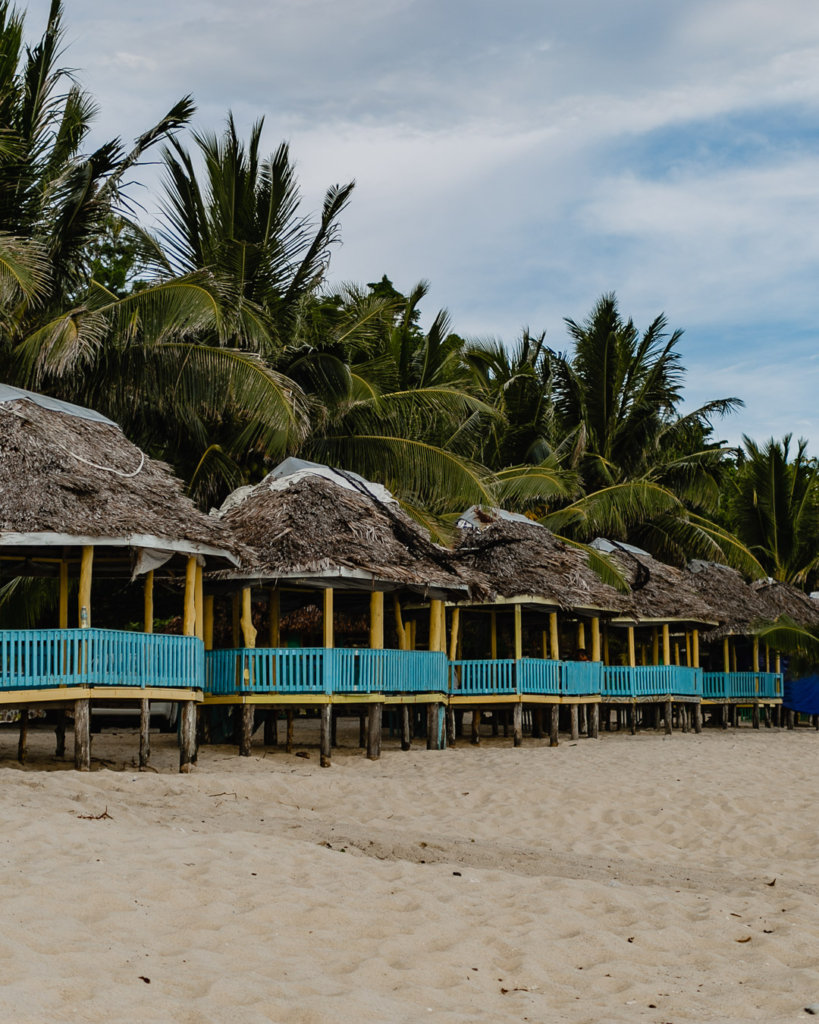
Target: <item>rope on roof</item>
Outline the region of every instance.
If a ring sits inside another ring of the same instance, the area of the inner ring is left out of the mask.
[[[77,460],[91,467],[102,471],[111,473],[127,479],[137,476],[144,468],[146,457],[145,453],[141,451],[141,458],[140,463],[136,470],[132,472],[124,472],[113,467],[109,467],[98,464],[81,456],[67,448],[62,449]]]

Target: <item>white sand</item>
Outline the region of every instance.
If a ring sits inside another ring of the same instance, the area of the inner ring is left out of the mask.
[[[700,735],[602,735],[599,741],[562,742],[557,751],[530,739],[521,750],[500,739],[441,752],[401,752],[388,739],[381,762],[370,763],[351,747],[336,753],[332,769],[320,770],[315,746],[308,760],[278,752],[241,759],[227,747],[203,748],[195,774],[178,776],[173,738],[153,736],[155,774],[127,767],[138,745],[135,733],[97,735],[92,752],[118,769],[45,771],[54,736],[35,729],[30,735],[31,762],[23,771],[14,766],[15,733],[0,730],[2,921],[0,932],[0,1018],[16,1022],[377,1022],[458,1021],[605,1022],[808,1021],[801,1008],[819,1001],[819,864],[817,853],[819,733],[745,729]]]

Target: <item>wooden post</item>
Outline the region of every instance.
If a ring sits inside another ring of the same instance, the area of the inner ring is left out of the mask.
[[[789,731],[793,731],[795,727],[795,712],[791,709],[786,709],[786,716],[787,728]]]
[[[521,746],[523,741],[522,718],[522,702],[516,702],[513,707],[513,745],[517,747]]]
[[[694,732],[699,735],[702,731],[703,720],[702,711],[702,704],[698,701],[694,704],[693,713],[693,722]]]
[[[497,614],[495,610],[492,610],[490,614],[490,657],[494,660],[498,658],[497,635]]]
[[[577,702],[570,705],[570,718],[571,740],[579,740],[579,711]]]
[[[599,718],[600,706],[596,701],[589,706],[589,721],[588,734],[589,738],[599,738]]]
[[[725,636],[723,639],[723,649],[724,673],[730,673],[731,669],[730,660],[730,646],[729,637]]]
[[[401,707],[401,747],[402,751],[407,751],[411,749],[411,745],[412,735],[410,717],[410,707],[404,703]]]
[[[320,766],[325,768],[331,766],[332,714],[333,709],[331,703],[327,703],[321,706],[320,717]]]
[[[731,655],[732,671],[736,673],[738,670],[738,665],[736,643],[731,646]]]
[[[603,660],[605,665],[610,665],[609,631],[607,623],[603,623]]]
[[[560,660],[560,656],[559,633],[557,612],[552,612],[549,617],[550,621],[550,650],[552,660]]]
[[[514,656],[515,660],[521,660],[523,653],[522,626],[522,607],[520,603],[514,603]]]
[[[187,558],[186,569],[186,577],[184,599],[183,624],[183,634],[187,636],[194,636],[196,627],[196,578],[197,562],[194,555]]]
[[[781,671],[781,654],[777,651],[775,655],[775,671],[778,675]]]
[[[586,645],[585,630],[585,625],[582,619],[577,622],[577,649],[585,649]]]
[[[759,671],[759,638],[754,635],[752,642],[752,671],[755,673]]]
[[[460,625],[460,608],[453,608],[450,634],[449,661],[454,661],[457,659]]]
[[[150,701],[144,698],[140,703],[140,725],[139,748],[139,765],[140,771],[148,766],[150,758]]]
[[[759,703],[755,700],[752,706],[752,728],[758,730],[760,727],[760,718]]]
[[[766,643],[765,644],[765,672],[768,673],[771,671],[770,646]]]
[[[472,709],[471,726],[471,743],[474,745],[479,745],[480,741],[480,732],[481,710],[473,705]]]
[[[685,637],[686,659],[685,663],[688,668],[693,667],[692,652],[692,646],[691,633],[686,630]]]
[[[61,758],[65,756],[66,712],[65,708],[61,707],[57,713],[57,720],[55,726],[55,735],[56,739],[55,756]]]
[[[373,591],[370,596],[370,630],[369,635],[370,649],[375,650],[383,649],[384,645],[384,593],[380,591]]]
[[[659,632],[657,627],[653,627],[652,634],[652,663],[656,666],[660,664],[659,655]]]
[[[672,701],[668,700],[664,702],[664,724],[665,722],[664,730],[666,735],[672,735],[672,707],[673,709]]]
[[[547,661],[548,657],[548,635],[546,630],[542,630],[542,659]]]
[[[294,741],[294,711],[289,707],[286,712],[286,745],[285,747],[286,753],[291,754],[293,749]]]
[[[209,651],[213,649],[214,635],[214,595],[208,595],[204,597],[204,617],[203,638],[205,650]]]
[[[239,755],[243,757],[247,757],[251,756],[252,750],[252,737],[254,729],[255,719],[255,705],[246,703],[241,705],[240,735],[239,748]]]
[[[196,708],[194,702],[189,700],[180,702],[180,773],[190,773],[193,769],[196,758]]]
[[[28,722],[29,718],[28,708],[24,707],[20,711],[19,731],[18,742],[17,759],[20,764],[25,763],[27,748]]]
[[[280,647],[280,593],[279,589],[274,587],[270,589],[269,606],[269,647],[274,648]]]
[[[74,702],[74,766],[77,771],[90,771],[90,747],[91,743],[90,724],[90,699],[81,699]]]
[[[674,665],[680,668],[681,662],[680,649],[680,645],[678,641],[674,641]]]
[[[60,563],[59,576],[59,629],[68,629],[68,560],[62,559]]]
[[[144,623],[144,632],[147,634],[153,634],[154,630],[154,571],[150,570],[145,575],[143,587]]]
[[[599,617],[592,617],[591,622],[591,630],[592,646],[591,661],[598,662],[602,660],[601,647],[600,622]]]
[[[556,702],[550,706],[550,747],[557,747],[559,744],[559,715],[560,707]]]
[[[670,632],[668,623],[663,623],[662,628],[663,660],[663,665],[668,666],[671,664]]]
[[[369,704],[368,713],[367,750],[366,756],[370,760],[378,760],[381,755],[382,733],[382,716],[383,704],[380,702]]]
[[[634,626],[629,626],[627,630],[628,636],[628,652],[629,664],[632,668],[636,666],[635,632]]]
[[[700,667],[699,636],[699,632],[696,628],[692,630],[692,663],[693,667],[698,668]]]
[[[409,639],[407,636],[407,631],[404,625],[399,597],[397,591],[393,595],[393,605],[397,636],[398,640],[398,646],[400,650],[409,650]]]
[[[203,576],[203,566],[197,562],[196,566],[195,587],[195,636],[201,640],[204,640],[204,599]]]
[[[440,651],[442,642],[441,627],[441,610],[443,602],[439,600],[431,600],[429,610],[430,614],[429,635],[429,651]]]
[[[243,647],[248,648],[255,649],[256,643],[257,632],[253,624],[252,613],[252,594],[251,587],[247,586],[242,588],[241,597],[241,610],[240,625],[242,633],[243,643]]]
[[[91,592],[94,550],[93,546],[84,546],[82,552],[78,601],[78,623],[81,628],[91,626]]]

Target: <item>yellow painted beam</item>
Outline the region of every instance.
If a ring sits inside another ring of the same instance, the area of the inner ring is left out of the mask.
[[[379,591],[374,591],[370,597],[370,649],[376,650],[384,648],[384,593]]]
[[[323,592],[323,613],[322,617],[323,633],[323,647],[331,650],[334,646],[334,593],[332,587],[326,587]]]
[[[201,640],[204,640],[204,598],[203,575],[203,566],[197,562],[196,568],[195,587],[195,636]]]
[[[196,577],[197,561],[195,556],[191,556],[187,559],[186,568],[186,577],[184,597],[183,626],[183,634],[187,636],[194,636],[196,627]]]
[[[409,650],[409,640],[406,629],[403,622],[402,613],[399,597],[397,591],[393,596],[393,604],[396,629],[398,640],[398,646],[400,650]]]
[[[207,595],[204,599],[204,619],[203,636],[204,646],[206,650],[213,650],[214,628],[214,595]]]
[[[770,651],[770,647],[766,642],[765,647],[765,672],[771,672]]]
[[[628,635],[628,662],[631,667],[636,667],[635,635],[635,631],[633,626],[629,626],[627,631]]]
[[[145,576],[143,588],[144,620],[144,632],[151,635],[154,631],[154,571],[150,570]]]
[[[670,633],[669,623],[664,623],[662,627],[663,659],[663,664],[667,666],[671,664]]]
[[[550,651],[552,660],[560,660],[559,628],[558,627],[558,616],[556,612],[551,612],[549,617],[550,623]]]
[[[91,627],[91,591],[93,568],[94,546],[84,546],[82,552],[78,601],[78,623],[80,627]]]
[[[585,649],[586,645],[585,628],[584,622],[582,620],[577,623],[577,645],[578,649]]]
[[[546,630],[542,630],[542,656],[543,660],[548,660],[548,635]]]
[[[775,672],[780,674],[781,670],[781,657],[779,652],[777,651],[775,655]]]
[[[272,648],[277,648],[281,646],[280,639],[280,621],[281,617],[280,594],[279,589],[274,587],[270,590],[269,613],[269,646]]]
[[[727,636],[723,638],[723,650],[724,670],[725,674],[731,672],[730,655],[730,642]]]
[[[520,603],[514,604],[514,656],[515,660],[520,660],[523,655],[522,617],[522,607]]]
[[[752,656],[753,658],[752,671],[755,672],[759,671],[759,638],[754,635],[752,644],[753,646],[753,652]]]
[[[255,648],[256,644],[257,631],[254,626],[252,616],[252,591],[250,586],[243,588],[241,594],[241,610],[240,625],[242,633],[243,645],[247,648]]]
[[[441,616],[440,611],[442,602],[438,600],[431,600],[430,605],[429,651],[441,651]]]
[[[59,629],[68,629],[68,562],[64,559],[60,561],[59,590]]]
[[[692,665],[695,669],[700,667],[699,635],[698,629],[693,629],[692,634]]]
[[[598,662],[602,660],[601,647],[600,622],[599,617],[592,617],[591,622],[591,634],[592,646],[591,661]]]

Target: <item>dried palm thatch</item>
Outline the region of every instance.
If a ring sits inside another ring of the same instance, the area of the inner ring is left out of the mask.
[[[773,622],[782,617],[790,620],[810,630],[819,630],[819,604],[808,596],[805,592],[790,584],[770,579],[756,581],[750,585],[758,597],[763,608],[762,620]]]
[[[122,550],[129,562],[132,553],[144,549],[170,556],[174,553],[206,555],[228,564],[236,564],[235,546],[222,526],[198,510],[182,492],[182,486],[165,464],[152,460],[127,440],[117,425],[95,413],[0,384],[0,548],[7,552],[36,556],[58,549],[90,545]]]
[[[599,538],[591,544],[595,548],[608,554],[625,575],[631,588],[630,609],[624,620],[642,624],[687,623],[699,625],[718,624],[721,616],[700,594],[691,579],[692,574],[658,561],[646,552],[628,545]]]
[[[450,551],[434,544],[391,498],[377,495],[375,487],[355,475],[315,465],[316,472],[302,470],[292,475],[273,473],[235,503],[230,497],[222,508],[221,523],[235,539],[252,551],[252,558],[240,568],[213,573],[211,579],[277,582],[284,581],[297,585],[374,590],[408,589],[433,597],[485,593],[485,582],[458,569]]]
[[[727,566],[711,562],[696,560],[689,563],[690,579],[697,591],[715,612],[720,622],[718,627],[704,635],[703,639],[707,642],[731,635],[747,636],[752,634],[757,624],[769,617],[770,610],[756,588],[745,580],[738,571]]]
[[[532,597],[561,609],[578,611],[621,612],[629,607],[629,597],[603,582],[590,566],[586,554],[556,538],[548,529],[523,517],[492,509],[472,508],[459,522],[456,549],[456,555],[460,563],[486,577],[493,589],[506,598]]]

